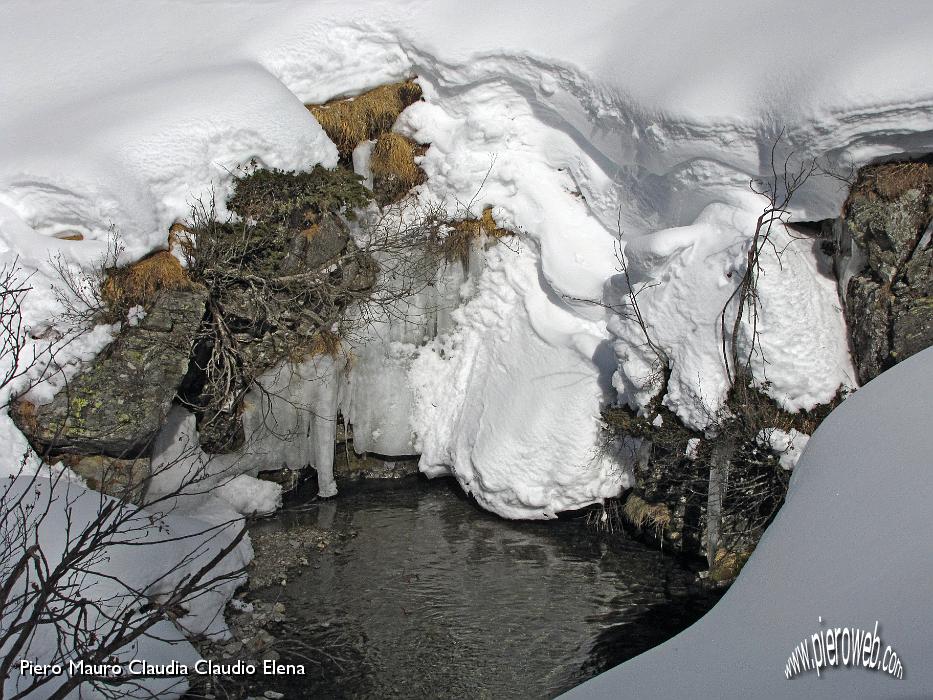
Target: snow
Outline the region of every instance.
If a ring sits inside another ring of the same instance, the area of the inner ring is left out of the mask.
[[[139,525],[149,517],[144,510],[130,516],[117,509],[110,517],[126,519],[126,525],[109,539],[136,542],[109,546],[98,555],[83,560],[86,568],[76,580],[75,595],[94,597],[109,614],[136,598],[137,591],[155,600],[176,588],[185,578],[194,574],[231,541],[238,528],[236,521],[205,534],[205,522],[174,513],[157,520],[163,527],[141,535]],[[37,524],[36,532],[50,569],[60,561],[70,537],[73,552],[75,539],[100,511],[102,498],[105,504],[113,500],[65,479],[51,481],[42,475],[33,479],[21,475],[10,486],[11,501],[24,490],[33,491],[39,507],[29,519]],[[181,633],[223,638],[229,634],[221,612],[242,581],[242,577],[231,576],[185,602],[188,613],[178,620],[178,629],[169,620],[158,623],[122,653],[121,657],[144,659],[154,663],[167,663],[173,660],[190,665],[200,657]],[[58,642],[53,624],[41,623],[20,656],[26,659],[50,660]],[[217,565],[211,576],[226,576],[240,569],[253,557],[248,540],[243,540]],[[187,683],[183,678],[147,679],[146,686],[156,696],[172,696],[184,692]],[[20,677],[17,665],[4,684],[4,694],[13,696],[18,683],[28,682]],[[97,613],[89,608],[89,626],[101,625],[104,632],[110,624],[94,617]],[[83,687],[81,697],[111,697]],[[54,681],[42,690],[50,694],[56,685]],[[25,503],[34,501],[30,495]]]
[[[787,470],[793,469],[808,443],[810,436],[792,428],[789,431],[777,428],[768,428],[759,432],[757,439],[758,443],[773,450],[779,457],[780,465]]]
[[[591,369],[601,339],[596,332],[586,337],[580,330],[581,321],[567,309],[559,316],[537,283],[538,271],[534,251],[524,250],[518,254],[501,245],[491,249],[474,297],[454,315],[457,329],[427,347],[416,360],[411,374],[418,400],[414,422],[418,429],[422,469],[433,475],[448,469],[482,506],[511,518],[552,517],[558,512],[617,494],[626,481],[618,465],[599,450],[600,376]]]
[[[522,256],[500,256],[483,273],[523,285],[511,302],[478,293],[455,329],[431,329],[409,348],[386,332],[364,344],[340,400],[353,416],[361,448],[391,456],[422,446],[425,473],[452,472],[492,510],[513,517],[544,517],[618,492],[625,469],[592,468],[600,405],[613,397],[609,377],[616,354],[618,399],[641,409],[650,397],[651,361],[630,325],[599,305],[621,300],[614,246],[621,229],[634,274],[652,288],[643,295],[649,325],[671,361],[671,383],[664,403],[689,425],[701,428],[721,405],[726,390],[715,320],[739,268],[752,223],[764,204],[746,189],[748,179],[769,171],[771,143],[785,129],[785,147],[839,170],[884,154],[930,149],[933,134],[923,21],[933,10],[913,1],[902,22],[874,4],[788,2],[780,8],[734,0],[711,7],[599,1],[583,10],[554,0],[539,3],[532,15],[522,6],[501,7],[483,22],[455,3],[320,2],[188,3],[182,12],[168,0],[127,9],[119,3],[4,4],[0,64],[19,68],[0,87],[7,109],[0,118],[0,235],[11,255],[28,250],[37,268],[51,247],[86,265],[113,224],[133,258],[164,244],[167,227],[213,187],[221,203],[235,168],[253,158],[266,165],[289,168],[335,163],[335,150],[301,104],[347,94],[417,73],[427,98],[404,113],[397,129],[433,145],[421,163],[430,177],[419,196],[476,214],[492,204],[497,222],[522,233]],[[808,241],[789,241],[781,261],[766,259],[761,291],[766,315],[756,379],[789,410],[812,407],[853,382],[842,319],[825,264]],[[508,347],[547,362],[546,398],[519,385],[541,374],[540,367],[518,367],[519,358],[486,365],[485,353],[438,358],[438,348],[487,337],[503,302],[516,314]],[[833,178],[812,178],[795,202],[794,216],[809,219],[835,215],[845,192]],[[541,406],[578,406],[580,412],[557,429]],[[483,388],[495,378],[503,407],[485,411]],[[434,411],[431,384],[459,387]],[[780,58],[760,49],[765,36],[782,36]],[[64,243],[48,236],[67,229],[83,233],[85,241]],[[897,21],[896,41],[880,41],[875,28]],[[44,298],[32,300],[45,319],[55,311]],[[580,477],[575,489],[562,490],[572,470]],[[366,147],[354,159],[365,170]]]
[[[670,361],[670,375],[664,402],[689,428],[704,429],[724,403],[730,385],[722,358],[720,315],[744,270],[744,251],[762,206],[754,197],[744,208],[717,203],[709,205],[692,225],[659,231],[626,244],[625,250],[628,272],[651,339]],[[760,317],[757,324],[760,346],[753,357],[752,372],[759,385],[791,413],[830,401],[841,386],[855,386],[855,374],[848,351],[846,331],[834,279],[828,274],[829,261],[822,258],[815,241],[790,235],[782,226],[772,231],[773,250],[769,245],[763,255],[759,286]],[[644,408],[657,391],[654,353],[646,344],[637,320],[630,313],[615,315],[608,323],[620,364],[614,383],[633,409]],[[629,308],[629,287],[622,273],[611,278],[607,297],[613,308]],[[745,357],[752,333],[747,314],[740,329],[739,349]],[[729,331],[734,313],[734,302],[726,318]]]
[[[933,433],[917,429],[933,407],[933,349],[925,350],[882,374],[842,403],[816,430],[794,470],[786,501],[734,584],[714,609],[684,632],[656,648],[587,682],[564,698],[616,698],[622,692],[633,697],[809,698],[814,697],[925,698],[933,694],[933,670],[925,663],[933,620],[929,603],[929,583],[933,578],[933,541],[917,534],[929,532],[933,482],[929,477],[929,456],[933,447]],[[784,675],[785,664],[795,645],[822,629],[849,626],[872,630],[877,620],[883,645],[890,645],[903,661],[903,681],[863,669],[841,668],[804,672],[789,682]]]
[[[701,440],[698,438],[692,438],[687,441],[687,443],[684,454],[690,461],[696,461]]]
[[[882,3],[727,0],[711,4],[598,0],[583,6],[558,0],[493,5],[407,0],[215,2],[9,2],[0,11],[0,264],[16,259],[34,275],[24,318],[33,330],[46,329],[57,314],[50,256],[85,268],[101,257],[112,228],[126,245],[126,262],[166,244],[167,230],[196,200],[213,197],[221,208],[236,168],[249,162],[289,169],[336,164],[336,150],[304,106],[417,74],[427,99],[404,112],[396,129],[432,146],[421,161],[429,179],[418,191],[419,202],[475,216],[491,205],[496,222],[519,235],[487,250],[474,250],[467,271],[451,265],[411,308],[432,311],[408,324],[379,324],[351,345],[352,363],[281,368],[264,379],[293,399],[296,407],[252,394],[247,429],[267,428],[268,407],[283,429],[264,434],[256,451],[208,468],[212,493],[189,497],[181,506],[206,519],[275,507],[278,494],[252,480],[256,469],[312,465],[319,471],[322,495],[333,495],[331,440],[338,409],[353,423],[357,448],[384,455],[420,453],[426,475],[451,474],[485,507],[505,517],[542,518],[605,499],[632,483],[626,462],[601,446],[599,411],[612,400],[644,410],[655,391],[655,358],[646,350],[642,330],[610,309],[626,303],[628,292],[615,255],[620,240],[651,336],[671,362],[665,405],[692,428],[703,428],[720,409],[727,390],[718,329],[719,313],[742,271],[744,252],[765,202],[747,189],[748,180],[770,173],[770,149],[780,134],[779,157],[818,158],[826,169],[842,174],[876,157],[933,151],[933,83],[930,79],[932,5],[921,0],[902,2],[895,13]],[[752,369],[760,387],[789,410],[808,409],[855,383],[835,284],[816,246],[778,229],[775,250],[762,258],[760,348]],[[794,200],[791,217],[799,222],[837,216],[846,190],[834,177],[812,177]],[[66,374],[105,345],[115,329],[103,326],[68,348]],[[165,447],[195,439],[193,418],[177,413],[165,429]],[[18,459],[27,446],[7,416],[1,414],[0,437]],[[368,144],[353,154],[358,170],[367,172]],[[82,234],[80,242],[53,238],[68,231]],[[10,473],[17,461],[0,461],[0,473]],[[189,466],[204,465],[204,456],[191,453]]]
[[[206,454],[200,447],[195,416],[178,405],[170,410],[164,426],[153,443],[151,468],[152,474],[145,495],[146,503],[164,512],[181,513],[213,523],[227,522],[240,516],[273,512],[281,505],[281,489],[279,485],[254,478],[264,455],[260,446],[249,452],[215,455]]]

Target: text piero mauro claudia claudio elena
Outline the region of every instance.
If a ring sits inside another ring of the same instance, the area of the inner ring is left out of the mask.
[[[154,677],[159,676],[215,675],[253,675],[259,673],[266,675],[306,675],[305,667],[301,664],[288,664],[272,660],[265,660],[260,663],[244,661],[238,661],[231,663],[221,663],[201,658],[191,666],[175,661],[164,663],[153,663],[143,659],[134,659],[124,663],[91,663],[81,660],[50,664],[39,664],[23,658],[18,664],[20,675],[39,676],[57,675],[82,676],[93,678],[112,678],[138,676]]]

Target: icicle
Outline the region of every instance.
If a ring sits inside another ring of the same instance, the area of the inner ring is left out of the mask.
[[[300,470],[310,466],[317,470],[319,482],[319,495],[329,497],[337,494],[333,471],[338,383],[344,363],[325,355],[312,358],[297,364],[287,363],[257,380],[262,390],[255,390],[251,393],[248,410],[245,417],[250,457],[257,469],[275,470],[284,467]]]
[[[336,435],[338,395],[338,369],[329,356],[310,361],[319,369],[320,378],[311,389],[311,404],[313,411],[311,415],[310,433],[314,459],[313,463],[318,475],[318,495],[322,497],[331,497],[338,494],[333,472]]]

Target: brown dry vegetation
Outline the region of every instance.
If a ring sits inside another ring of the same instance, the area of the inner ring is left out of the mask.
[[[671,523],[671,515],[669,507],[662,503],[649,503],[634,493],[630,493],[623,508],[623,515],[627,521],[640,531],[649,525],[660,535],[663,531],[669,528]]]
[[[59,240],[70,241],[81,241],[85,239],[82,233],[75,231],[63,231],[56,233],[53,237]]]
[[[440,241],[440,252],[449,263],[458,260],[465,264],[468,259],[472,245],[475,240],[489,240],[496,241],[505,237],[515,235],[513,231],[498,226],[492,215],[492,207],[486,207],[480,218],[467,218],[452,224],[451,229],[447,236]]]
[[[889,201],[896,199],[910,189],[919,189],[925,196],[933,193],[933,169],[927,162],[905,162],[901,163],[889,163],[865,167],[860,170],[858,179],[852,188],[850,198],[858,196],[873,200],[878,198]]]
[[[402,111],[409,106],[421,99],[422,93],[420,86],[412,80],[384,85],[352,98],[336,100],[320,105],[306,105],[307,109],[312,113],[329,137],[336,145],[342,159],[348,160],[354,148],[362,142],[376,137],[389,131]]]
[[[101,287],[101,298],[111,311],[123,311],[135,305],[150,306],[162,289],[182,289],[190,287],[192,283],[187,273],[175,256],[168,251],[159,251],[129,266],[109,270],[106,278]]]
[[[378,196],[380,190],[384,190],[387,201],[396,201],[413,188],[425,181],[425,174],[415,162],[415,158],[424,153],[424,148],[401,134],[390,132],[380,135],[373,148],[370,164]]]
[[[287,358],[295,364],[299,363],[310,357],[327,355],[334,358],[344,355],[347,351],[344,346],[341,334],[327,329],[323,329],[314,333],[309,343],[293,348]]]

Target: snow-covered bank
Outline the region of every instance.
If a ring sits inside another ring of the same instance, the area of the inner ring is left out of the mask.
[[[544,517],[615,494],[628,477],[603,465],[595,452],[599,407],[611,397],[612,343],[621,364],[614,384],[631,404],[641,403],[645,360],[634,330],[617,319],[609,330],[604,308],[573,299],[603,302],[605,282],[615,273],[613,241],[621,224],[640,279],[662,283],[644,296],[652,327],[674,365],[667,404],[689,423],[699,426],[725,394],[715,322],[762,201],[747,192],[747,180],[770,171],[770,147],[784,128],[786,145],[839,171],[873,157],[933,149],[933,104],[927,31],[933,12],[926,2],[901,3],[896,14],[872,3],[717,3],[715,8],[677,3],[596,2],[583,9],[560,1],[481,8],[420,0],[298,3],[29,3],[13,0],[2,7],[0,151],[0,233],[6,261],[17,255],[40,270],[38,289],[52,280],[44,261],[52,244],[78,262],[95,258],[112,223],[135,256],[163,243],[168,226],[214,184],[221,201],[233,169],[250,158],[285,169],[335,163],[335,151],[301,102],[323,100],[417,73],[427,98],[404,113],[399,129],[433,145],[421,164],[428,176],[421,198],[495,206],[496,222],[524,232],[523,254],[492,260],[477,289],[463,289],[464,307],[450,335],[426,346],[409,376],[418,404],[372,431],[404,433],[399,449],[406,449],[412,429],[424,450],[422,468],[431,474],[449,470],[488,508],[509,517]],[[761,284],[766,317],[762,330],[771,393],[790,408],[807,408],[852,382],[841,318],[817,251],[798,241]],[[833,178],[813,178],[794,204],[801,220],[835,216],[845,192]],[[365,411],[390,416],[395,405],[382,386]],[[55,311],[38,292],[27,315],[38,322]],[[62,243],[48,236],[79,231],[86,240]],[[19,439],[4,417],[3,435]]]
[[[118,650],[121,661],[136,659],[154,664],[192,664],[200,657],[185,636],[227,637],[228,629],[223,617],[224,606],[245,578],[236,574],[253,556],[248,540],[240,541],[206,576],[199,572],[232,542],[239,525],[210,528],[201,521],[174,514],[161,518],[128,505],[118,506],[111,498],[70,481],[22,476],[11,482],[4,481],[5,507],[21,501],[23,508],[9,511],[2,530],[11,543],[18,541],[18,526],[27,526],[27,539],[40,542],[45,575],[12,576],[5,570],[5,583],[17,584],[8,592],[0,624],[6,632],[24,620],[9,603],[24,595],[23,587],[47,581],[57,581],[56,593],[41,606],[35,625],[26,625],[27,634],[16,658],[40,664],[59,664],[62,673],[22,673],[16,663],[2,685],[4,696],[11,697],[46,677],[50,679],[29,697],[49,697],[74,674],[67,662],[90,658],[97,646],[126,638],[127,646]],[[141,691],[138,680],[130,679],[127,687],[100,692],[82,684],[79,697],[106,698],[119,691],[127,697],[175,697],[187,690],[186,678],[147,678]],[[165,618],[146,629],[145,603],[157,603],[178,592],[190,580],[216,583],[192,588],[192,593],[179,601],[177,624]],[[0,649],[3,655],[9,654],[20,633],[16,630]],[[60,579],[55,572],[65,559],[73,562]],[[67,611],[72,616],[64,622],[55,619]],[[128,633],[135,630],[144,631],[136,638]],[[78,697],[75,690],[67,697]]]
[[[933,349],[928,349],[882,374],[843,403],[818,428],[796,466],[785,504],[738,578],[719,604],[691,628],[660,646],[588,682],[563,697],[576,698],[648,697],[697,698],[929,697],[933,692],[933,671],[925,662],[930,647],[933,616],[929,605],[933,575],[930,504],[933,492],[929,471],[933,434],[923,428],[933,407]],[[804,672],[792,680],[785,679],[785,665],[795,646],[821,630],[851,626],[872,631],[877,620],[882,652],[889,644],[902,660],[903,680],[863,668],[833,668]]]

